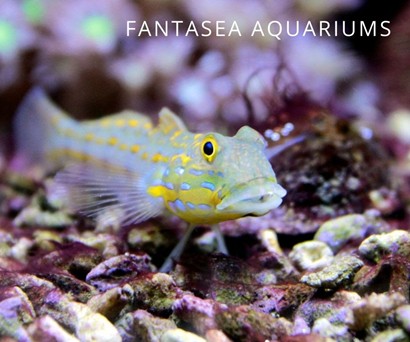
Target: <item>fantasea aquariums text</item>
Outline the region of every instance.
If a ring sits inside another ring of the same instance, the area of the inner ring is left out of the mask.
[[[240,37],[244,36],[257,37],[270,37],[279,40],[286,36],[291,37],[302,36],[327,36],[332,37],[343,36],[348,37],[356,35],[363,37],[377,36],[386,37],[390,35],[391,31],[389,27],[391,21],[320,21],[316,22],[308,21],[279,21],[275,20],[268,22],[264,22],[256,21],[253,26],[243,29],[237,21],[228,22],[223,20],[217,21],[206,20],[201,22],[177,20],[151,21],[153,22],[144,21],[128,20],[126,24],[127,37],[133,36],[146,37],[188,36],[205,37],[230,37],[235,36]]]

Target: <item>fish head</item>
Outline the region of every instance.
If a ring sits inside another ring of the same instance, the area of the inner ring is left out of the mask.
[[[195,135],[194,141],[187,151],[186,158],[180,158],[179,164],[172,166],[173,174],[169,174],[166,182],[172,182],[175,186],[174,196],[169,203],[169,209],[177,215],[189,222],[198,223],[215,223],[247,216],[260,216],[279,206],[287,192],[278,183],[273,169],[264,152],[266,145],[264,138],[256,131],[248,126],[243,126],[234,137],[228,137],[217,133],[199,134]]]

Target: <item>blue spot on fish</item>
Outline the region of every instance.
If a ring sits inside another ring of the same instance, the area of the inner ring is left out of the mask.
[[[184,182],[184,183],[181,184],[180,189],[183,190],[189,190],[191,188],[190,184]]]
[[[191,209],[195,209],[195,205],[194,204],[190,202],[186,202],[186,205]]]
[[[192,175],[199,176],[203,174],[204,172],[200,170],[196,169],[190,169],[190,171],[189,171]]]
[[[216,171],[210,170],[209,169],[208,173],[210,176],[214,176],[215,172]]]
[[[174,203],[175,203],[176,207],[179,211],[184,211],[186,210],[185,206],[181,200],[180,199],[176,199]]]
[[[219,171],[217,174],[217,176],[222,177],[224,177],[224,174],[223,173]]]
[[[202,187],[209,190],[214,191],[215,189],[215,185],[213,183],[205,181],[205,182],[202,183],[201,186]]]
[[[199,204],[198,207],[199,209],[204,210],[210,210],[211,208],[212,207],[206,204]]]
[[[176,211],[176,207],[175,202],[169,201],[168,202],[168,206],[169,206],[171,210],[175,212]]]
[[[170,190],[174,190],[174,187],[172,183],[168,182],[167,182],[165,183],[164,184],[164,185],[166,188]]]

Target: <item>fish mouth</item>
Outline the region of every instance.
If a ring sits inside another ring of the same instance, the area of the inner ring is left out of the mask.
[[[243,183],[232,188],[223,196],[221,202],[216,207],[217,210],[227,212],[237,213],[243,216],[261,216],[273,209],[278,207],[282,203],[282,199],[286,194],[286,190],[274,180],[266,178],[257,178],[244,183]]]

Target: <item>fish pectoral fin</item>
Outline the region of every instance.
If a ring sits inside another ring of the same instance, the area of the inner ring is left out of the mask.
[[[54,187],[58,197],[62,198],[69,209],[89,217],[96,218],[104,213],[104,218],[111,220],[110,215],[118,219],[124,225],[141,222],[146,220],[152,217],[160,215],[164,209],[162,202],[148,194],[143,179],[139,175],[124,169],[115,168],[105,165],[99,166],[95,166],[84,163],[78,164],[71,164],[56,174]]]
[[[187,130],[185,125],[181,119],[174,113],[169,109],[165,107],[163,108],[162,108],[159,114],[159,120],[158,127],[163,133],[167,134],[172,131],[183,131]]]

